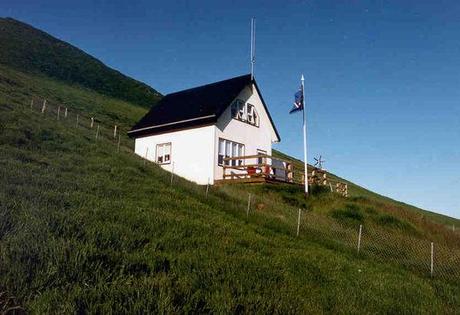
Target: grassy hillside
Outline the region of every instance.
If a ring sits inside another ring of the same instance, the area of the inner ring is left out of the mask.
[[[0,65],[0,215],[0,291],[15,296],[19,304],[32,313],[110,312],[117,313],[179,313],[202,312],[227,313],[456,313],[460,307],[460,275],[448,263],[431,278],[425,265],[412,265],[416,254],[429,262],[429,241],[443,244],[453,252],[458,251],[459,235],[448,230],[429,216],[383,198],[372,198],[358,188],[350,190],[353,196],[346,198],[319,190],[305,203],[301,188],[289,185],[267,186],[227,186],[211,189],[207,198],[205,188],[176,177],[170,186],[170,174],[132,155],[132,142],[125,137],[118,153],[116,140],[111,138],[109,126],[117,123],[125,130],[146,111],[132,104],[42,77],[25,74]],[[50,105],[65,104],[69,109],[69,118],[57,121],[55,113],[40,114],[40,104],[29,107],[32,98],[38,101],[39,96],[46,97]],[[96,117],[102,123],[100,140],[95,141],[95,130],[90,128],[86,119],[75,125],[75,111]],[[354,247],[358,224],[366,226],[363,250],[358,256]],[[300,235],[296,237],[297,208],[306,208],[310,211],[303,214]],[[250,212],[246,215],[248,191],[253,197]],[[410,246],[418,251],[409,255]],[[410,257],[405,264],[400,257]]]
[[[416,207],[387,197],[371,191],[345,179],[337,176],[333,173],[327,172],[329,178],[335,182],[340,181],[348,184],[348,191],[350,196],[355,197],[365,197],[385,205],[391,206],[393,208],[398,212],[403,212],[407,211],[412,212],[412,215],[416,216],[423,215],[440,224],[446,225],[446,227],[452,227],[452,225],[458,225],[459,220],[444,215],[421,209]],[[273,155],[280,158],[291,161],[296,169],[303,169],[304,165],[303,162],[279,151],[273,149]],[[309,164],[309,172],[315,168]]]
[[[79,85],[106,95],[131,102],[148,108],[158,101],[161,96],[158,92],[145,84],[128,77],[117,71],[108,67],[98,60],[66,42],[57,39],[48,34],[22,22],[9,18],[0,18],[0,64],[15,68],[20,70],[37,74],[41,74],[73,84]]]

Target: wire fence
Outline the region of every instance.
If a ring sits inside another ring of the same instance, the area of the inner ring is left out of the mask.
[[[460,248],[432,242],[427,239],[414,237],[394,231],[390,231],[372,226],[367,227],[363,225],[352,227],[343,225],[336,222],[332,219],[312,213],[307,212],[304,217],[301,223],[304,233],[319,236],[320,239],[339,244],[353,251],[358,255],[364,257],[369,257],[375,260],[387,263],[393,263],[402,266],[407,269],[418,273],[447,280],[460,281]]]
[[[33,113],[43,115],[43,117],[51,117],[68,127],[72,127],[78,130],[83,130],[92,134],[95,141],[108,140],[116,146],[118,152],[123,148],[135,151],[131,149],[132,144],[132,140],[126,136],[130,127],[118,122],[111,124],[103,121],[95,115],[91,115],[64,105],[53,103],[43,98],[37,97],[33,97],[28,106]]]
[[[341,223],[327,215],[293,207],[271,196],[251,194],[242,195],[241,191],[224,186],[219,188],[239,201],[241,212],[246,212],[247,217],[261,215],[275,219],[289,226],[290,233],[298,237],[306,237],[329,247],[340,250],[344,250],[358,257],[366,258],[384,263],[392,263],[419,274],[458,283],[460,279],[460,246],[453,246],[441,243],[436,243],[421,237],[416,237],[400,232],[371,225],[367,226],[358,224],[353,225]],[[457,233],[458,229],[447,230],[443,233]]]
[[[456,283],[460,283],[460,244],[456,246],[433,242],[422,237],[416,237],[399,232],[373,226],[355,225],[344,224],[326,215],[289,206],[274,193],[258,195],[252,193],[244,194],[238,189],[234,189],[231,185],[215,187],[208,184],[203,186],[191,185],[186,187],[206,200],[221,198],[229,198],[234,202],[226,210],[246,218],[247,222],[263,225],[283,230],[294,237],[310,239],[329,247],[352,254],[362,258],[368,258],[378,262],[398,265],[418,274]],[[87,114],[73,110],[57,104],[53,104],[43,99],[34,98],[30,105],[30,110],[45,117],[53,117],[58,121],[78,130],[84,130],[92,136],[95,141],[103,141],[114,146],[117,152],[124,151],[133,154],[132,141],[126,135],[128,127],[121,124],[109,124]],[[181,179],[171,172],[166,181],[173,188],[180,187],[174,184]],[[452,233],[460,238],[460,229],[453,226],[448,227],[444,233]],[[156,164],[139,156],[145,163]]]

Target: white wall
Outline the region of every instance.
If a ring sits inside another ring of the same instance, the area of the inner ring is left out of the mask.
[[[218,139],[223,138],[227,140],[234,141],[245,145],[245,156],[257,154],[257,149],[266,151],[269,156],[272,151],[271,146],[273,142],[277,141],[276,134],[272,126],[268,116],[265,110],[261,99],[257,92],[256,88],[247,86],[240,94],[237,98],[254,105],[259,116],[259,127],[256,127],[244,122],[231,118],[231,107],[230,105],[217,121],[216,128],[216,136],[214,140],[214,146],[216,150],[214,157],[215,159],[215,164],[214,179],[222,179],[223,173],[223,168],[217,165],[218,145]]]
[[[135,153],[140,156],[145,157],[148,147],[147,159],[151,161],[156,161],[156,145],[164,143],[171,142],[171,163],[161,165],[161,167],[171,172],[174,161],[174,173],[199,184],[207,184],[209,178],[212,185],[214,176],[215,148],[215,126],[207,126],[156,135],[143,137],[135,139]]]

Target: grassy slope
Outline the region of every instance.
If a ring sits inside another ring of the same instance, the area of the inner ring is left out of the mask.
[[[116,153],[116,144],[105,138],[98,142],[94,142],[94,131],[75,128],[73,122],[57,121],[49,116],[44,117],[26,108],[32,95],[44,95],[53,103],[65,102],[69,107],[95,113],[102,121],[112,124],[116,121],[127,127],[142,115],[144,110],[127,103],[46,79],[23,74],[0,66],[0,193],[0,286],[14,294],[27,309],[34,313],[90,311],[109,312],[173,312],[182,311],[312,313],[331,312],[352,313],[441,313],[455,313],[459,308],[458,284],[428,278],[387,263],[378,263],[371,259],[360,258],[345,248],[328,246],[306,234],[298,238],[293,237],[294,208],[302,205],[301,192],[291,187],[278,186],[226,187],[212,190],[207,200],[203,188],[180,179],[170,188],[168,174],[153,165],[145,165],[127,150],[133,144],[124,140],[120,155]],[[313,197],[308,207],[326,215],[333,208],[350,202],[371,204],[377,208],[384,203],[356,197],[351,201],[332,195],[327,198]],[[265,198],[275,206],[255,212],[246,220],[243,191],[251,191]],[[427,229],[431,223],[416,222],[409,216],[403,217],[421,233],[435,236],[440,231]]]
[[[148,107],[158,101],[161,96],[157,91],[145,84],[128,77],[117,71],[108,67],[98,60],[66,42],[57,39],[48,34],[22,22],[9,18],[0,18],[0,63],[24,71],[45,74],[50,77],[88,88],[110,96],[125,100]]]
[[[421,209],[405,203],[397,201],[382,195],[378,194],[358,185],[340,177],[328,172],[328,176],[335,181],[347,182],[350,196],[357,196],[364,197],[398,208],[416,213],[425,215],[436,222],[449,226],[457,224],[458,225],[459,220],[444,215]],[[273,155],[277,157],[293,161],[294,167],[297,169],[303,169],[303,162],[297,159],[291,157],[277,150],[273,150]],[[313,166],[308,166],[311,168],[313,169]]]

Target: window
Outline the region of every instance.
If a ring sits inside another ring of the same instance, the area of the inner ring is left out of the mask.
[[[238,144],[233,142],[232,145],[232,157],[237,157],[238,155]],[[231,161],[232,166],[236,166],[237,162],[237,160],[233,160]]]
[[[255,109],[255,106],[251,104],[247,104],[247,122],[250,124],[255,126],[259,126],[259,119],[257,113]]]
[[[165,143],[161,144],[158,144],[156,147],[156,162],[159,164],[169,164],[171,160],[171,143]]]
[[[218,165],[223,165],[223,161],[225,153],[225,140],[221,139],[219,139],[218,156]]]
[[[226,144],[225,147],[225,158],[230,158],[231,156],[231,148],[232,142],[230,141],[226,141],[225,144]],[[225,161],[225,165],[229,165],[230,163],[230,161]]]
[[[258,157],[257,160],[257,164],[265,164],[266,162],[266,158],[264,157]],[[264,150],[262,150],[258,149],[257,151],[257,155],[265,155],[268,153]]]
[[[245,122],[254,126],[259,126],[259,117],[256,110],[254,105],[248,103],[244,103],[241,99],[237,99],[232,103],[231,108],[231,110],[232,118]]]
[[[244,156],[244,145],[241,145],[241,143],[238,147],[238,156]],[[239,166],[243,165],[243,160],[241,159],[239,160],[238,161],[238,165],[241,165]]]
[[[222,166],[223,165],[230,165],[234,166],[239,165],[243,165],[243,160],[237,160],[225,161],[225,164],[224,162],[224,158],[238,157],[244,155],[244,145],[239,143],[219,138],[218,155],[218,165]]]
[[[228,158],[233,157],[233,153],[232,149],[233,145],[233,142],[223,139],[219,138],[219,144],[218,161],[218,165],[230,165],[230,161],[225,161],[225,164],[224,162],[224,158]]]
[[[232,117],[239,120],[244,121],[245,119],[245,115],[244,111],[245,107],[245,103],[241,100],[240,99],[236,99],[232,104],[231,109],[232,113]]]

